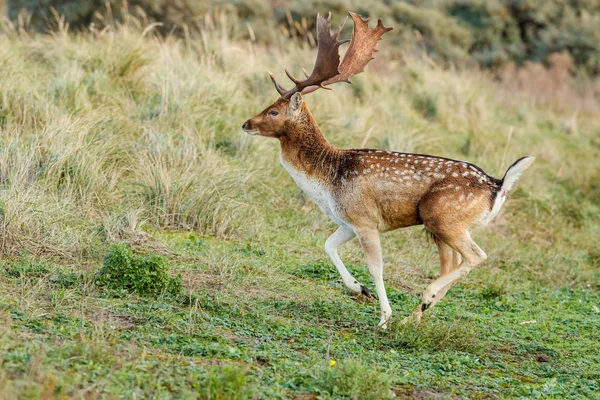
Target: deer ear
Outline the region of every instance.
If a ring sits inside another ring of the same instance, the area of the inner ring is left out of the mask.
[[[292,112],[296,112],[300,107],[303,102],[302,96],[299,92],[295,92],[290,99],[290,103],[289,107]]]

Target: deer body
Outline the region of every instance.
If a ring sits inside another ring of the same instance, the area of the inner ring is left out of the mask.
[[[369,149],[338,149],[327,142],[313,119],[307,106],[303,105],[303,110],[309,129],[288,128],[294,129],[292,136],[308,137],[304,140],[288,140],[289,131],[280,135],[282,153],[280,157],[281,163],[301,189],[318,205],[320,209],[336,223],[350,226],[368,223],[376,225],[379,231],[383,232],[424,223],[418,210],[432,202],[437,204],[436,209],[448,214],[456,214],[457,210],[461,210],[461,216],[471,207],[483,224],[493,219],[492,210],[496,193],[500,190],[500,181],[488,175],[479,168],[469,163],[434,156]]]
[[[279,139],[281,146],[280,161],[298,185],[339,227],[326,241],[325,249],[348,288],[357,293],[372,296],[366,287],[353,278],[342,262],[337,251],[339,247],[355,237],[359,240],[365,254],[367,264],[374,281],[381,308],[380,326],[385,328],[392,311],[387,298],[383,278],[383,262],[379,234],[383,232],[420,224],[434,237],[440,257],[441,275],[425,289],[420,306],[412,313],[417,320],[421,314],[438,302],[454,284],[488,257],[470,237],[470,230],[479,225],[485,225],[498,214],[508,192],[522,173],[533,161],[534,157],[524,157],[516,161],[507,171],[503,179],[497,179],[488,175],[480,168],[470,163],[435,156],[368,149],[340,149],[328,143],[313,118],[300,93],[308,93],[328,84],[347,80],[351,76],[361,71],[371,58],[378,40],[388,29],[380,21],[374,30],[368,29],[368,21],[351,13],[355,25],[352,43],[338,69],[324,63],[339,62],[337,37],[341,26],[332,37],[328,20],[318,17],[319,47],[316,64],[312,74],[304,82],[289,76],[296,84],[295,88],[286,91],[271,77],[281,98],[242,126],[247,133]]]

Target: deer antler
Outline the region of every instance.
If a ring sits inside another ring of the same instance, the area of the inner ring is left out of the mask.
[[[295,84],[294,88],[287,90],[277,83],[273,75],[269,71],[269,75],[281,97],[286,98],[297,92],[305,94],[310,93],[320,88],[329,89],[324,87],[340,81],[350,83],[349,78],[363,71],[368,62],[373,59],[373,55],[376,50],[376,45],[383,34],[391,30],[391,27],[385,27],[380,18],[374,30],[368,28],[369,18],[364,19],[356,13],[348,12],[354,22],[354,28],[351,42],[341,64],[338,50],[340,45],[350,40],[339,41],[338,37],[348,17],[346,17],[335,32],[331,34],[331,12],[326,20],[319,14],[317,18],[317,29],[318,45],[317,58],[312,73],[303,81],[295,78],[285,69],[286,74]]]

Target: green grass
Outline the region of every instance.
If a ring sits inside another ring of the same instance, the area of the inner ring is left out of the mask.
[[[240,398],[405,398],[435,396],[442,398],[599,398],[600,360],[596,346],[600,329],[599,174],[600,166],[599,113],[579,111],[551,102],[538,103],[527,91],[511,92],[483,72],[445,70],[418,58],[388,61],[385,40],[377,60],[350,86],[306,97],[329,141],[344,147],[381,147],[467,159],[497,177],[518,157],[529,153],[537,157],[493,224],[473,235],[490,259],[453,288],[419,325],[398,323],[418,305],[420,292],[440,272],[434,248],[419,227],[383,235],[386,284],[395,319],[387,331],[377,330],[378,303],[348,293],[322,247],[335,226],[306,198],[279,164],[277,143],[241,134],[239,125],[276,97],[264,71],[284,65],[295,71],[315,54],[311,49],[282,46],[266,49],[250,42],[233,42],[219,24],[202,38],[183,40],[143,37],[137,29],[115,26],[106,31],[77,35],[29,36],[8,31],[0,37],[0,398]],[[157,268],[162,283],[181,274],[182,291],[152,290],[150,298],[127,288],[117,293],[95,283],[105,259],[115,245],[130,247],[132,254]],[[357,243],[351,241],[340,253],[355,277],[375,291]]]
[[[4,391],[39,396],[47,389],[56,394],[72,395],[81,391],[90,396],[168,395],[219,397],[210,390],[235,391],[240,398],[290,396],[303,393],[316,393],[324,397],[338,398],[344,394],[354,398],[383,398],[392,390],[403,395],[421,391],[468,397],[598,396],[600,358],[596,353],[600,295],[589,289],[551,289],[543,287],[499,293],[470,281],[458,286],[420,325],[393,324],[386,332],[375,329],[378,313],[375,302],[364,302],[344,293],[337,282],[319,276],[297,277],[298,265],[280,266],[276,278],[270,281],[259,264],[284,262],[280,258],[265,260],[266,255],[239,251],[239,246],[208,241],[204,248],[185,255],[203,260],[207,253],[232,255],[228,262],[239,267],[238,283],[208,272],[206,264],[191,262],[184,270],[189,290],[178,298],[147,299],[133,295],[114,299],[98,288],[86,287],[85,280],[57,279],[56,276],[71,276],[71,271],[58,266],[41,269],[32,265],[16,276],[10,266],[2,275],[2,297],[0,301],[4,329],[2,340]],[[398,315],[409,313],[419,298],[390,287],[388,292]],[[170,236],[171,243],[188,244],[187,235]],[[214,281],[201,278],[208,274]],[[326,269],[332,266],[319,262]]]

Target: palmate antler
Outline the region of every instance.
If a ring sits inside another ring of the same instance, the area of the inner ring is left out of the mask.
[[[269,72],[270,77],[276,89],[282,98],[288,98],[297,92],[304,94],[310,93],[320,88],[330,89],[325,87],[338,82],[345,82],[350,83],[349,78],[363,71],[368,62],[373,59],[373,55],[376,50],[376,45],[382,35],[391,30],[391,27],[385,27],[380,18],[374,30],[368,28],[369,18],[364,19],[356,13],[348,12],[354,23],[352,39],[339,41],[338,37],[347,19],[345,18],[334,33],[331,32],[331,12],[326,20],[319,14],[317,18],[317,28],[318,48],[316,61],[312,73],[304,80],[300,80],[292,76],[287,69],[285,71],[290,80],[296,84],[294,88],[287,90],[277,83],[273,75]],[[340,64],[339,46],[350,41],[349,48]]]

